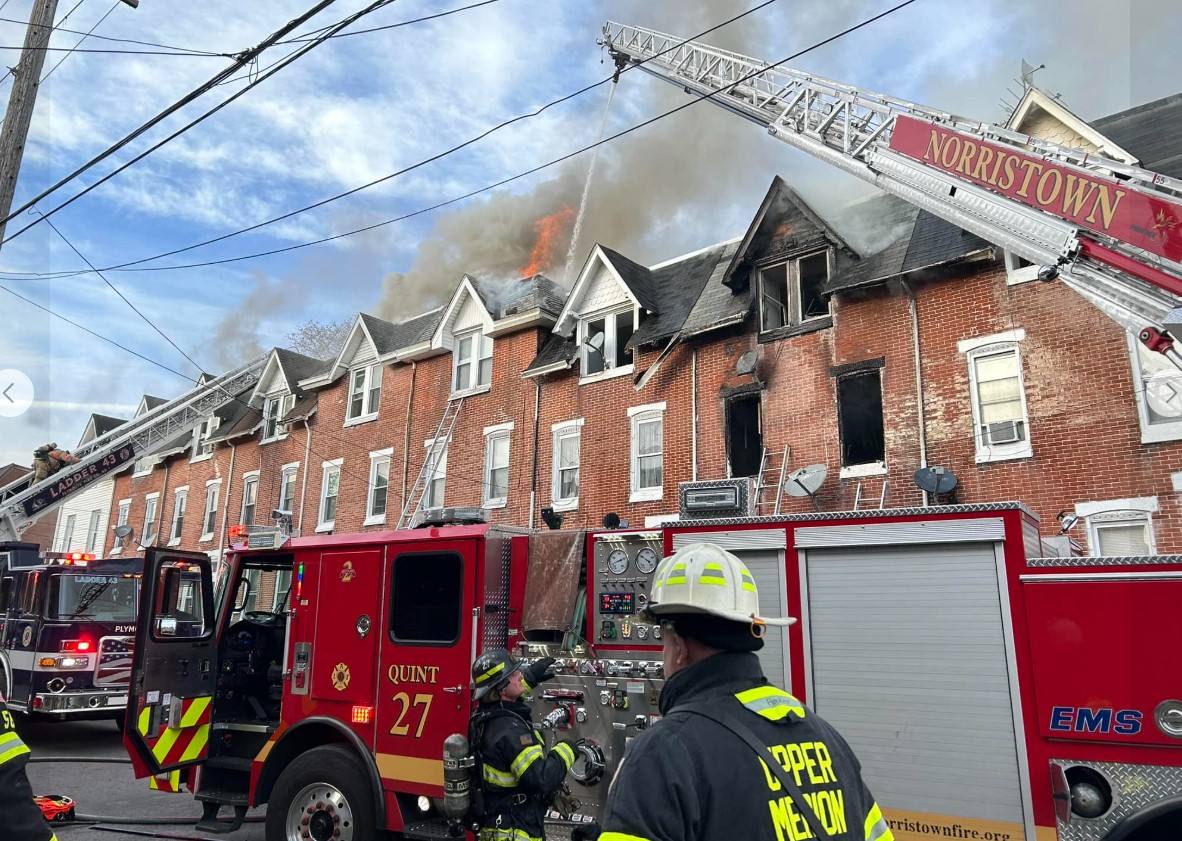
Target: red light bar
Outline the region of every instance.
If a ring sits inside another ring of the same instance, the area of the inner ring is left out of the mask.
[[[231,526],[229,530],[229,535],[231,539],[244,537],[247,533],[246,526],[238,523],[237,525]]]
[[[88,640],[69,640],[61,642],[61,652],[87,652],[93,650],[93,643]]]
[[[352,707],[352,723],[367,724],[371,722],[374,709],[372,706],[366,706],[356,705]]]
[[[93,560],[95,559],[95,555],[91,553],[76,552],[72,552],[66,555],[66,560],[76,562],[83,562]]]

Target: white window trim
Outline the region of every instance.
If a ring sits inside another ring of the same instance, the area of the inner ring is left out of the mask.
[[[174,489],[174,502],[173,515],[170,519],[170,534],[167,546],[171,547],[179,545],[182,541],[183,535],[176,535],[175,530],[178,507],[178,503],[181,497],[185,497],[185,516],[188,517],[187,503],[187,499],[189,492],[189,486],[185,485]]]
[[[1126,331],[1126,339],[1128,344],[1132,379],[1132,385],[1136,401],[1142,443],[1157,443],[1182,440],[1182,417],[1172,421],[1150,424],[1149,415],[1139,361],[1141,346],[1134,333]]]
[[[490,336],[484,334],[482,328],[469,329],[453,335],[451,375],[451,398],[481,394],[490,391],[492,386],[492,377],[490,372],[490,383],[471,385],[465,388],[456,389],[456,372],[459,362],[457,354],[457,348],[462,339],[471,337],[475,339],[473,346],[473,353],[469,363],[470,367],[469,383],[478,380],[480,360],[485,358],[489,359],[493,358],[495,340]],[[479,353],[481,343],[480,336],[488,341],[489,353],[487,357],[482,357]]]
[[[958,341],[958,350],[965,356],[969,379],[969,397],[972,419],[975,450],[975,463],[982,464],[1033,457],[1032,434],[1029,411],[1025,390],[1025,384],[1020,343],[1025,337],[1025,330],[1021,328],[994,335]],[[1022,414],[1027,440],[1013,444],[986,444],[981,437],[979,395],[976,377],[975,361],[978,357],[1013,351],[1017,357],[1017,374]]]
[[[580,385],[587,384],[634,374],[636,350],[633,350],[633,362],[614,368],[608,368],[592,374],[586,374],[586,361],[589,351],[585,346],[588,339],[587,322],[601,319],[605,320],[605,339],[603,351],[605,357],[610,341],[614,353],[616,340],[615,331],[615,316],[630,311],[633,317],[633,336],[639,328],[639,311],[635,305],[629,303],[623,306],[615,306],[604,310],[578,315],[576,341],[579,357]]]
[[[204,531],[206,523],[209,517],[209,496],[211,488],[215,489],[215,513],[220,507],[221,502],[220,497],[220,488],[222,480],[219,478],[206,481],[206,493],[203,501],[202,520],[202,532],[199,538],[199,542],[207,542],[213,539],[214,534],[216,531],[216,522],[213,530],[208,532]]]
[[[423,496],[422,501],[425,508],[426,506],[426,500],[425,495],[428,487],[432,482],[442,478],[444,482],[444,497],[446,497],[447,461],[448,457],[449,443],[446,443],[442,450],[442,467],[443,465],[442,477],[439,476],[437,471],[435,476],[428,480],[422,491]],[[429,439],[423,443],[426,451],[425,458],[429,458],[433,444],[436,439]]]
[[[1127,498],[1077,503],[1075,513],[1086,520],[1089,555],[1098,556],[1099,540],[1098,530],[1111,525],[1124,526],[1136,524],[1146,524],[1147,530],[1149,555],[1156,554],[1156,538],[1153,515],[1160,511],[1158,497]]]
[[[630,422],[630,503],[662,500],[663,490],[665,475],[664,416],[667,403],[663,402],[628,408],[627,412]],[[661,487],[645,488],[638,488],[639,474],[639,423],[658,418],[662,421],[662,483]]]
[[[507,507],[508,483],[506,479],[506,493],[504,497],[492,497],[488,495],[491,490],[491,477],[492,465],[491,460],[494,441],[502,439],[508,440],[511,452],[511,433],[514,427],[514,422],[509,422],[483,428],[483,434],[485,441],[485,454],[482,481],[482,507],[487,509],[502,508]],[[512,460],[510,451],[505,469],[510,470]]]
[[[190,464],[207,461],[213,457],[213,451],[212,447],[209,453],[198,453],[202,441],[212,435],[220,426],[221,419],[215,415],[209,415],[194,431],[194,439],[190,451],[191,455],[189,460]],[[208,430],[203,437],[202,431],[208,423],[209,425]]]
[[[339,510],[340,494],[340,475],[343,464],[343,458],[322,461],[322,478],[317,519],[317,525],[315,532],[319,533],[330,532],[335,528],[335,513],[333,520],[324,521],[324,508],[326,500],[327,478],[330,471],[336,469],[338,473],[337,503]]]
[[[367,488],[366,507],[366,517],[363,522],[363,526],[382,525],[386,523],[390,500],[390,478],[389,469],[392,462],[393,447],[390,447],[375,451],[369,452],[370,468]],[[376,483],[376,477],[377,467],[382,461],[386,462],[388,467],[387,476],[387,489],[386,510],[380,515],[371,514],[373,499]]]
[[[559,498],[560,486],[560,473],[558,465],[561,439],[565,437],[577,436],[579,440],[579,469],[581,482],[581,436],[584,419],[580,418],[551,425],[552,439],[552,467],[551,508],[557,512],[566,512],[578,509],[579,499],[578,495],[568,498]]]
[[[159,462],[159,458],[153,455],[148,455],[136,460],[132,478],[138,478],[150,475]],[[138,467],[141,462],[147,462],[147,466],[143,468]]]
[[[280,482],[279,491],[281,496],[282,490],[286,482],[286,475],[290,472],[294,474],[298,480],[298,474],[300,463],[299,461],[285,464],[280,467]],[[293,494],[292,499],[288,501],[294,505],[295,497],[295,489],[293,485]],[[294,516],[294,509],[291,514]],[[278,502],[282,502],[281,498]]]
[[[70,551],[73,535],[76,528],[76,515],[72,513],[67,515],[61,523],[61,527],[55,541],[55,551],[63,552]]]
[[[95,509],[91,511],[89,521],[87,525],[86,542],[84,547],[84,551],[89,553],[98,551],[99,531],[98,525],[101,520],[101,509]]]
[[[125,498],[118,501],[116,508],[116,517],[114,522],[109,526],[112,530],[120,524],[126,524],[129,519],[131,500],[130,498]],[[113,535],[113,540],[111,554],[116,555],[122,552],[123,541],[119,538]],[[128,517],[124,519],[123,514],[126,509]]]
[[[257,520],[258,511],[260,476],[260,469],[256,469],[245,472],[242,476],[242,499],[240,509],[240,517],[239,522],[243,523],[245,519],[246,497],[246,485],[252,478],[255,482],[255,498],[254,502],[255,510],[255,517]]]
[[[840,470],[840,478],[860,478],[881,476],[885,476],[888,472],[885,461],[874,461],[861,464],[847,466],[843,466]]]
[[[280,399],[278,417],[282,417],[294,406],[295,396],[287,392],[276,392],[265,396],[263,403],[263,426],[264,436],[260,441],[260,445],[288,438],[288,424],[276,423],[276,434],[270,437],[265,437],[268,416],[267,409],[273,399]]]
[[[150,522],[155,526],[158,522],[160,518],[160,492],[153,492],[145,495],[145,514],[144,525],[145,527],[149,524],[149,520],[147,516],[148,502],[155,501],[155,508]],[[140,533],[140,545],[145,546],[150,545],[145,540],[145,536],[146,527]],[[159,538],[159,529],[157,527],[152,535],[152,543],[157,542]]]
[[[1004,250],[1003,256],[1007,277],[1007,285],[1017,285],[1037,280],[1040,267],[1035,265],[1020,267],[1018,255],[1014,254],[1008,250]]]
[[[378,418],[380,406],[369,406],[369,401],[373,386],[373,378],[376,371],[379,390],[378,400],[380,405],[380,396],[381,381],[383,372],[381,362],[365,366],[349,369],[348,376],[349,389],[346,398],[346,405],[344,427],[350,427],[372,422]],[[352,418],[348,416],[354,396],[353,387],[355,373],[360,370],[365,370],[366,373],[362,387],[362,414]]]

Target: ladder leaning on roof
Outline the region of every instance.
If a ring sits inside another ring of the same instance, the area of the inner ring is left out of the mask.
[[[784,485],[790,453],[790,446],[786,444],[781,454],[768,451],[767,446],[763,447],[759,471],[756,482],[752,508],[755,515],[769,515],[778,516],[780,512]],[[775,490],[774,497],[765,500],[765,491],[773,486]],[[772,511],[763,510],[770,506]]]
[[[17,540],[36,520],[60,506],[68,497],[124,464],[153,455],[179,435],[194,429],[218,408],[257,384],[263,372],[268,356],[261,356],[202,384],[72,451],[81,460],[36,483],[31,471],[0,489],[0,542]]]
[[[434,478],[440,459],[447,450],[464,398],[460,397],[449,400],[446,406],[415,482],[404,501],[397,528],[402,529],[409,527],[415,515],[421,510],[427,487]]]

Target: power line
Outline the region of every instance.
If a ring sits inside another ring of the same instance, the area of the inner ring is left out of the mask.
[[[446,11],[409,20],[371,28],[338,33],[328,37],[335,39],[366,34],[398,28],[422,22],[445,17],[461,12],[498,2],[500,0],[481,0],[481,1]],[[312,39],[305,36],[278,42],[279,45],[302,43]]]
[[[0,50],[11,50],[31,52],[75,52],[99,54],[156,56],[175,56],[191,58],[200,57],[214,57],[233,58],[233,54],[211,54],[207,55],[176,51],[152,50],[134,50],[61,47],[46,46],[26,48],[15,45],[0,45]]]
[[[123,0],[116,0],[111,7],[75,44],[75,48],[85,41],[94,31],[101,24],[120,6]],[[57,69],[66,61],[74,50],[72,48],[66,55],[59,59],[57,63],[44,75],[40,81],[43,84],[52,74]]]
[[[195,55],[218,56],[232,56],[232,53],[221,53],[176,46],[147,41],[109,36],[99,35],[92,35],[97,40],[120,43],[126,43],[180,52],[187,52]],[[89,34],[81,31],[58,26],[54,30],[69,34],[84,35]],[[0,17],[0,22],[19,24],[23,25],[25,21]],[[0,6],[1,11],[9,0],[5,0],[4,4]]]
[[[200,248],[238,236],[324,206],[413,171],[459,151],[514,123],[535,117],[547,110],[599,87],[614,79],[614,74],[550,102],[533,111],[510,118],[456,145],[406,167],[346,191],[248,227],[181,248],[129,262],[107,267],[108,271],[121,270]],[[625,67],[622,72],[627,72],[643,64],[678,48],[688,41],[696,40],[743,18],[772,4],[777,0],[767,0],[635,64]],[[154,267],[162,270],[169,267]]]
[[[44,49],[54,31],[58,31],[58,25],[54,25],[49,30],[41,41],[39,46],[30,46],[28,51],[35,52]],[[59,23],[64,23],[82,4],[86,0],[79,0],[62,19]],[[1,82],[14,75],[14,68],[9,67],[0,79]],[[8,49],[14,49],[21,50],[23,47],[12,47]]]
[[[595,148],[623,137],[706,100],[712,99],[724,91],[755,76],[793,60],[877,21],[912,4],[917,0],[906,0],[900,3],[772,64],[766,65],[728,84],[727,88],[699,95],[685,103],[614,134],[545,163],[469,192],[405,214],[338,234],[274,249],[234,257],[170,266],[128,268],[120,270],[137,272],[168,271],[222,265],[285,253],[331,242],[371,231],[452,205],[527,177],[557,165]]]

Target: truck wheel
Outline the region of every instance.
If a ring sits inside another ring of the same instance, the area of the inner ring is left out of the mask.
[[[377,836],[375,804],[370,782],[359,762],[348,749],[335,745],[313,749],[295,758],[283,771],[277,780],[268,804],[265,829],[265,841],[369,841]]]

